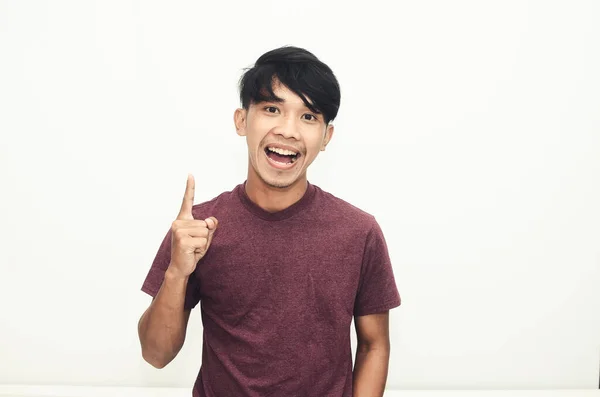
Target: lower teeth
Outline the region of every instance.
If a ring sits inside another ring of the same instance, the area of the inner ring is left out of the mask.
[[[298,158],[293,158],[288,162],[283,162],[272,159],[272,161],[273,161],[277,163],[286,165],[293,164],[297,159]]]

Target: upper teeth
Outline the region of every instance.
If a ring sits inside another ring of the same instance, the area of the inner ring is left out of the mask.
[[[282,155],[296,155],[297,153],[293,151],[288,150],[274,147],[268,147],[268,150],[275,152]]]

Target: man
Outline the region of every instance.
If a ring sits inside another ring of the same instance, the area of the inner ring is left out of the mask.
[[[264,53],[240,80],[241,107],[233,113],[237,134],[246,138],[249,162],[246,181],[206,202],[194,205],[195,179],[189,175],[179,215],[164,238],[142,287],[154,299],[139,321],[139,334],[144,360],[161,369],[174,359],[183,345],[191,309],[200,303],[203,326],[202,364],[193,389],[193,396],[222,397],[253,396],[361,397],[382,396],[387,377],[390,350],[388,310],[401,305],[383,233],[374,217],[308,182],[307,169],[332,138],[334,127],[330,122],[337,116],[340,100],[340,87],[331,69],[306,50],[295,47],[284,47]],[[354,372],[352,366],[350,325],[354,316],[358,344]]]

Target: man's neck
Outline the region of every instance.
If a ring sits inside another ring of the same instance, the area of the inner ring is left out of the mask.
[[[306,176],[298,180],[293,184],[286,188],[278,188],[268,185],[257,176],[249,174],[246,183],[246,193],[252,202],[269,212],[277,212],[285,209],[292,205],[301,199],[306,192],[308,184]]]

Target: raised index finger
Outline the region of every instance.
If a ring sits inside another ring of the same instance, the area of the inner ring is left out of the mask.
[[[180,211],[176,219],[183,220],[190,220],[194,219],[192,213],[192,209],[194,200],[195,188],[195,180],[192,174],[188,174],[188,176],[185,193],[183,199]]]

